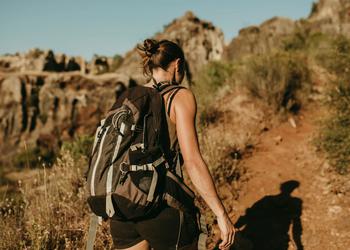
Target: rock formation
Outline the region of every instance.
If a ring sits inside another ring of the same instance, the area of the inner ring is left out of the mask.
[[[229,59],[238,59],[246,55],[257,54],[262,54],[272,50],[281,46],[283,42],[283,38],[287,36],[293,32],[296,26],[295,22],[289,19],[280,17],[275,17],[271,19],[266,21],[259,26],[251,26],[240,30],[238,36],[231,41],[225,49],[224,54],[224,58]]]
[[[195,16],[192,12],[186,12],[185,15],[173,21],[169,24],[165,26],[164,31],[154,36],[155,39],[159,40],[164,39],[168,39],[176,42],[183,48],[187,62],[188,62],[189,68],[191,74],[196,74],[201,67],[210,61],[221,59],[224,47],[224,36],[222,31],[209,22],[201,20]],[[125,55],[122,65],[118,68],[117,72],[121,72],[126,74],[133,78],[140,83],[144,83],[145,79],[142,73],[142,68],[140,63],[140,59],[136,47]]]
[[[239,59],[247,55],[256,54],[262,54],[283,46],[284,40],[298,28],[304,29],[312,33],[321,32],[333,35],[340,34],[350,37],[350,0],[320,0],[319,2],[313,4],[310,16],[308,18],[295,21],[285,18],[279,17],[275,17],[262,23],[260,26],[251,26],[240,30],[239,35],[232,40],[225,48],[224,53],[224,58],[230,60]]]
[[[309,17],[308,21],[311,22],[311,27],[315,30],[322,32],[334,34],[342,34],[350,38],[350,0],[321,0],[317,3],[314,3],[311,13]]]
[[[145,81],[140,64],[140,57],[135,49],[128,52],[124,58],[119,56],[111,57],[95,56],[89,64],[85,65],[85,61],[81,58],[73,58],[62,54],[55,54],[51,51],[44,51],[35,49],[25,53],[20,53],[0,57],[0,118],[0,152],[9,149],[15,145],[22,147],[25,141],[28,145],[38,144],[39,138],[56,138],[49,141],[59,141],[71,138],[77,134],[92,134],[100,118],[110,107],[116,98],[125,88]],[[177,42],[184,48],[191,72],[197,72],[201,66],[211,60],[220,59],[224,48],[224,40],[222,31],[205,21],[201,21],[189,11],[184,16],[167,25],[162,33],[155,35],[156,39],[169,39]],[[117,73],[107,73],[116,69]]]
[[[73,71],[67,69],[68,62],[73,60],[75,64],[79,65],[79,70],[81,73],[85,73],[86,63],[84,59],[80,56],[76,57],[68,56],[60,53],[56,54],[51,50],[45,51],[35,48],[23,53],[7,54],[3,56],[0,56],[0,72],[40,72],[45,71],[52,72],[56,72]],[[75,71],[78,68],[75,66]]]
[[[61,73],[51,72],[43,72],[49,51],[34,49],[27,52],[0,56],[0,151],[11,148],[11,144],[16,148],[24,142],[30,144],[35,143],[38,139],[49,136],[62,140],[72,137],[77,134],[92,133],[101,116],[111,105],[115,99],[126,87],[144,83],[146,80],[142,73],[140,58],[135,47],[124,56],[106,57],[95,57],[90,63],[86,64],[84,58],[76,57],[74,61],[71,57],[60,54],[51,55],[58,66],[74,71]],[[184,50],[191,74],[196,74],[202,66],[212,60],[217,60],[223,57],[230,60],[253,54],[263,54],[283,45],[283,39],[294,32],[296,28],[305,25],[311,30],[315,32],[321,31],[333,34],[344,34],[350,36],[350,0],[320,0],[313,8],[312,12],[307,20],[295,21],[286,18],[276,17],[266,21],[259,26],[252,26],[241,30],[228,46],[224,46],[224,36],[222,31],[209,22],[201,20],[190,12],[166,25],[161,33],[156,34],[153,38],[158,39],[169,39],[180,44]],[[104,73],[109,71],[115,71],[115,73]]]
[[[10,76],[0,77],[0,147],[0,152],[11,148],[14,144],[23,147],[24,143],[31,145],[35,143],[40,137],[55,137],[57,141],[64,140],[71,138],[77,134],[92,134],[101,117],[111,106],[115,100],[116,96],[120,91],[120,85],[127,80],[118,74],[107,74],[102,77],[85,77],[77,73],[66,74],[41,73],[43,74],[15,74]]]

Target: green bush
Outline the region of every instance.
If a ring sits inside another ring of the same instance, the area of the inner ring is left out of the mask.
[[[282,53],[278,52],[258,57],[251,57],[246,63],[245,71],[243,75],[243,84],[246,86],[253,96],[257,97],[263,100],[277,112],[282,111],[298,111],[304,99],[302,93],[307,95],[310,85],[310,76],[307,58],[301,54],[293,53]]]
[[[311,32],[307,27],[306,23],[305,26],[297,29],[292,34],[288,36],[283,40],[282,47],[282,51],[293,52],[302,52],[313,58],[314,57],[320,54],[320,52],[324,51],[329,49],[333,39],[330,35],[324,33],[318,32]]]
[[[338,78],[343,80],[350,81],[350,40],[343,36],[338,36],[333,40],[331,44],[332,46],[328,49],[324,51],[318,56],[318,60],[320,64],[327,68],[328,70],[337,75]]]
[[[83,155],[83,157],[87,157],[90,155],[92,148],[94,137],[86,135],[82,135],[75,138],[75,140],[67,142],[64,142],[62,146],[63,149],[69,151],[72,156],[75,160],[81,158]]]
[[[212,105],[213,100],[216,98],[218,90],[223,86],[230,85],[234,82],[232,76],[235,71],[235,65],[231,63],[222,61],[213,61],[204,66],[199,73],[195,76],[194,81],[194,85],[192,88],[197,98],[198,110],[199,110],[200,120],[206,120],[207,113]]]
[[[340,174],[345,174],[349,172],[350,160],[350,88],[349,84],[339,83],[337,87],[331,91],[330,95],[329,104],[332,112],[331,116],[327,119],[321,129],[319,137],[317,141],[320,148],[325,151],[330,162],[336,169]]]
[[[327,103],[331,113],[329,117],[324,122],[324,124],[321,128],[317,142],[318,146],[325,151],[330,162],[340,174],[345,174],[349,172],[350,160],[350,78],[350,40],[342,36],[340,36],[335,38],[330,49],[322,54],[319,61],[331,72],[337,77],[330,89]]]
[[[286,39],[283,42],[283,49],[287,51],[292,51],[304,49],[307,47],[307,34],[302,30],[298,30],[295,32]]]

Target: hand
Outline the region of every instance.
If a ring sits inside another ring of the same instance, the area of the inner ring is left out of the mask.
[[[219,245],[219,249],[229,249],[229,247],[233,244],[234,240],[235,232],[236,232],[234,227],[230,219],[226,213],[223,216],[217,217],[218,225],[220,229],[221,233],[221,237],[222,241]]]

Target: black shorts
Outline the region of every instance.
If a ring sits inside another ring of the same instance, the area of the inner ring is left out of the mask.
[[[178,249],[186,249],[190,246],[196,246],[197,244],[199,233],[200,233],[196,217],[197,216],[185,213],[183,215],[183,222],[180,229],[180,211],[166,205],[157,216],[139,221],[135,222],[131,221],[127,221],[111,220],[110,224],[111,234],[113,239],[114,247],[118,249],[123,249],[131,247],[144,240],[146,240],[154,250],[165,250],[176,249],[176,245],[178,244]]]

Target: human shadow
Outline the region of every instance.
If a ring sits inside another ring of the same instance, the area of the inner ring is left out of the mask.
[[[302,209],[302,200],[291,195],[294,190],[301,184],[295,180],[291,180],[280,184],[280,193],[276,195],[267,195],[258,201],[251,207],[247,209],[245,215],[240,217],[235,224],[235,228],[244,228],[239,232],[244,238],[252,243],[248,249],[257,250],[287,250],[290,241],[289,232],[290,227],[292,227],[292,236],[295,247],[298,250],[304,250],[301,239],[302,231],[301,217]]]

